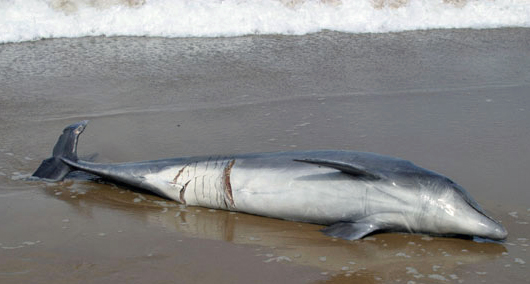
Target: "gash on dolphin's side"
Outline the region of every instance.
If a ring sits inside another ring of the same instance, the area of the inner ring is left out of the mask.
[[[62,180],[70,171],[84,171],[108,180],[150,191],[183,204],[236,211],[282,219],[328,225],[321,231],[330,236],[352,240],[380,231],[419,233],[446,236],[473,236],[495,240],[504,240],[508,232],[497,222],[487,215],[466,191],[448,178],[401,159],[370,153],[347,151],[309,151],[247,154],[227,156],[187,157],[130,163],[110,164],[98,164],[80,160],[77,156],[77,144],[79,136],[84,130],[88,121],[82,121],[65,128],[53,150],[52,158],[45,159],[32,176],[54,180]]]

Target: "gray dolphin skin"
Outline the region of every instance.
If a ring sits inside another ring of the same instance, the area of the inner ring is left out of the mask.
[[[322,231],[329,236],[351,240],[359,239],[370,234],[383,231],[427,234],[439,236],[476,237],[494,240],[504,240],[508,232],[497,222],[487,215],[464,189],[446,177],[417,166],[406,160],[370,153],[347,151],[308,151],[246,154],[225,156],[186,157],[140,162],[112,164],[100,164],[79,160],[77,156],[77,144],[79,135],[84,131],[88,121],[82,121],[65,128],[53,150],[52,158],[45,159],[32,176],[56,181],[64,179],[70,171],[85,171],[109,181],[149,191],[183,204],[235,211],[288,220],[327,225]]]

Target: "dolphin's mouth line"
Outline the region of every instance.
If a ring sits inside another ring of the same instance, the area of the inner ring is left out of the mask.
[[[452,182],[457,189],[458,189],[457,193],[460,194],[463,199],[474,209],[482,215],[487,218],[494,223],[501,227],[505,230],[503,225],[501,224],[492,217],[475,201],[471,198],[470,197],[466,190],[459,185],[453,182]]]

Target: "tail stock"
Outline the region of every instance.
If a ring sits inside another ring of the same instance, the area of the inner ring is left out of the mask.
[[[67,174],[73,170],[70,166],[62,160],[68,160],[76,163],[78,159],[77,154],[77,149],[78,137],[84,130],[88,122],[87,120],[82,121],[68,126],[64,129],[62,134],[59,138],[53,150],[52,157],[44,160],[36,171],[31,175],[34,177],[55,180],[62,180]]]

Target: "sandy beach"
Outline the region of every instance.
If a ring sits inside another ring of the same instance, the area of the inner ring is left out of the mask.
[[[349,34],[329,31],[301,36],[264,35],[227,38],[197,38],[93,37],[0,44],[0,283],[113,283],[324,283],[530,283],[530,189],[530,146],[530,28],[481,30],[439,30],[378,34]],[[463,186],[491,215],[502,222],[510,234],[507,241],[499,243],[403,234],[378,234],[359,241],[336,240],[319,233],[320,226],[195,207],[184,207],[172,201],[121,187],[78,179],[55,183],[24,181],[48,155],[65,125],[84,119],[91,120],[78,145],[81,158],[98,152],[97,162],[122,162],[195,155],[322,149],[339,149],[374,152],[403,158],[445,175]]]

